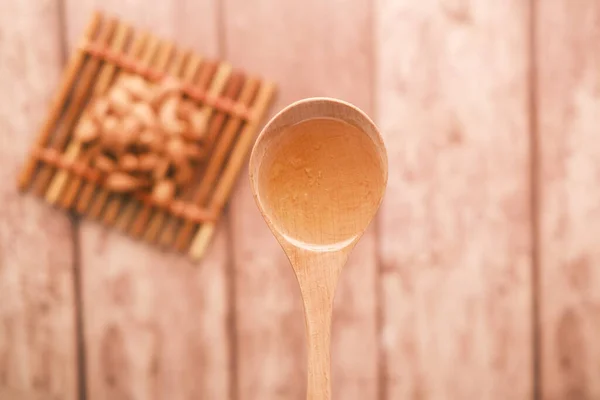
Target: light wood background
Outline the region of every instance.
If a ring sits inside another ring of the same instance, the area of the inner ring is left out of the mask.
[[[74,220],[31,196],[16,193],[16,176],[44,116],[66,60],[94,9],[107,11],[208,56],[230,60],[234,65],[275,80],[281,88],[273,112],[299,98],[318,95],[333,96],[353,102],[372,116],[382,130],[389,152],[390,168],[388,192],[377,219],[352,256],[337,294],[333,338],[333,388],[337,400],[470,399],[600,399],[600,2],[592,0],[61,0],[0,1],[0,400],[167,399],[246,400],[305,399],[304,327],[299,292],[284,255],[262,220],[251,197],[247,179],[240,179],[206,260],[196,266],[181,256],[158,251],[94,224]]]

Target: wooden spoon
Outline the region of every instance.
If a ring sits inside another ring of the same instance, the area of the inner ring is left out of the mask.
[[[387,184],[387,156],[384,144],[375,125],[362,111],[350,104],[338,100],[325,98],[310,98],[292,104],[277,114],[265,127],[258,137],[250,157],[249,172],[254,198],[265,220],[290,260],[300,287],[304,305],[308,350],[308,377],[307,400],[329,400],[331,396],[330,367],[330,336],[334,295],[339,275],[350,253],[378,210]]]

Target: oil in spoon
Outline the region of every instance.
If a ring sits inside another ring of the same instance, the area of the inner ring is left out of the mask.
[[[287,240],[301,247],[323,251],[340,249],[356,239],[356,233],[364,230],[372,218],[382,195],[381,191],[384,186],[382,172],[382,161],[371,138],[356,127],[346,122],[330,118],[314,118],[289,126],[277,134],[270,143],[260,166],[259,190],[262,202],[272,215],[272,221]]]

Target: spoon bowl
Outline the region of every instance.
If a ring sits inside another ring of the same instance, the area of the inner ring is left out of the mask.
[[[250,178],[256,202],[272,231],[282,236],[277,238],[317,251],[335,250],[356,242],[372,219],[380,204],[387,180],[387,158],[384,144],[374,123],[362,111],[350,104],[339,100],[324,98],[309,98],[292,104],[281,111],[267,124],[257,139],[250,157]]]
[[[329,98],[310,98],[293,103],[274,116],[258,136],[250,157],[249,170],[251,186],[255,200],[266,222],[288,257],[298,280],[303,299],[308,342],[308,377],[307,400],[329,400],[331,396],[330,371],[330,337],[333,300],[338,278],[350,252],[364,233],[380,206],[387,182],[387,155],[383,141],[375,125],[364,112],[349,103]]]

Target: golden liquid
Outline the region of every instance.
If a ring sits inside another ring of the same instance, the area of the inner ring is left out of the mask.
[[[279,133],[269,144],[260,168],[259,189],[261,201],[271,217],[273,223],[288,240],[307,247],[330,247],[344,244],[355,239],[371,221],[383,191],[384,178],[381,159],[371,138],[354,126],[340,120],[325,118],[317,118],[298,123]]]

